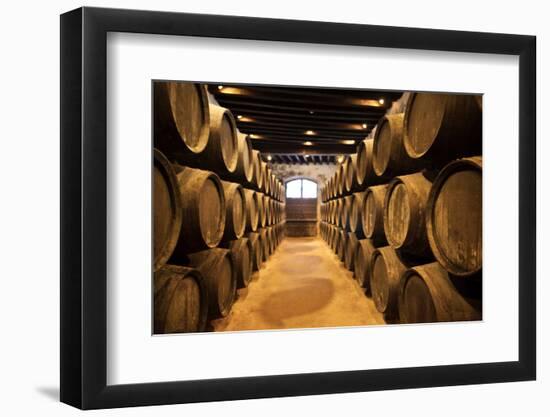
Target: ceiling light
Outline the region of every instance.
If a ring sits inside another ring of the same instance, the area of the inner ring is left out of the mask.
[[[310,141],[306,141],[305,143],[304,141],[304,145],[308,146],[312,146],[314,144]]]
[[[304,133],[307,135],[313,135],[316,133],[312,130],[308,130]]]
[[[344,161],[344,157],[345,156],[341,155],[337,157],[337,161],[338,163],[342,163]]]
[[[341,143],[347,145],[353,145],[355,144],[355,140],[342,140]]]
[[[306,154],[305,153],[304,158],[308,158],[309,156],[310,155]]]
[[[268,155],[267,158],[268,161],[271,161],[272,160],[272,156],[270,155]]]
[[[380,105],[383,105],[385,101],[383,98],[380,98],[378,101]]]
[[[261,135],[254,134],[250,134],[249,137],[252,139],[260,139],[261,137]]]
[[[362,125],[363,129],[365,129],[369,126],[365,123],[363,124]]]
[[[243,116],[241,115],[237,115],[237,119],[241,119]]]
[[[221,90],[225,87],[223,85],[218,85],[218,90]]]
[[[309,111],[310,114],[314,114],[314,111],[312,110]]]

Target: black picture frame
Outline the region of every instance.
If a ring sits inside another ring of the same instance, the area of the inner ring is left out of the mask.
[[[302,21],[96,8],[81,8],[61,15],[61,372],[61,401],[79,408],[87,409],[291,396],[533,380],[536,375],[536,38],[532,36]],[[107,368],[106,254],[107,232],[106,49],[107,32],[123,32],[326,44],[515,55],[519,57],[519,294],[519,361],[507,362],[265,376],[107,386],[106,382]]]

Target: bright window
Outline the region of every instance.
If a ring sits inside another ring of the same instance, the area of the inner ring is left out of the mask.
[[[305,179],[296,179],[298,180],[289,181],[286,185],[286,198],[317,198],[317,184],[313,181]]]

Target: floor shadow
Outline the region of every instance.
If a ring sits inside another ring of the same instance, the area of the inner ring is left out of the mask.
[[[59,387],[55,387],[52,386],[48,387],[37,387],[36,390],[38,392],[44,396],[48,398],[57,402],[59,401],[60,397],[60,391]]]
[[[319,310],[326,306],[334,296],[334,284],[326,278],[318,277],[312,277],[301,280],[298,285],[272,294],[269,299],[261,304],[259,311],[266,320],[278,325],[282,324],[283,320],[299,316],[306,315]]]

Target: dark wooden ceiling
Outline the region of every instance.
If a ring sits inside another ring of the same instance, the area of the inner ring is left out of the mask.
[[[256,85],[210,84],[207,88],[220,105],[231,110],[236,119],[238,129],[242,132],[251,135],[253,147],[261,152],[265,158],[271,154],[271,163],[334,163],[334,156],[355,152],[357,142],[365,138],[395,100],[401,96],[402,92],[368,90],[287,87]]]

